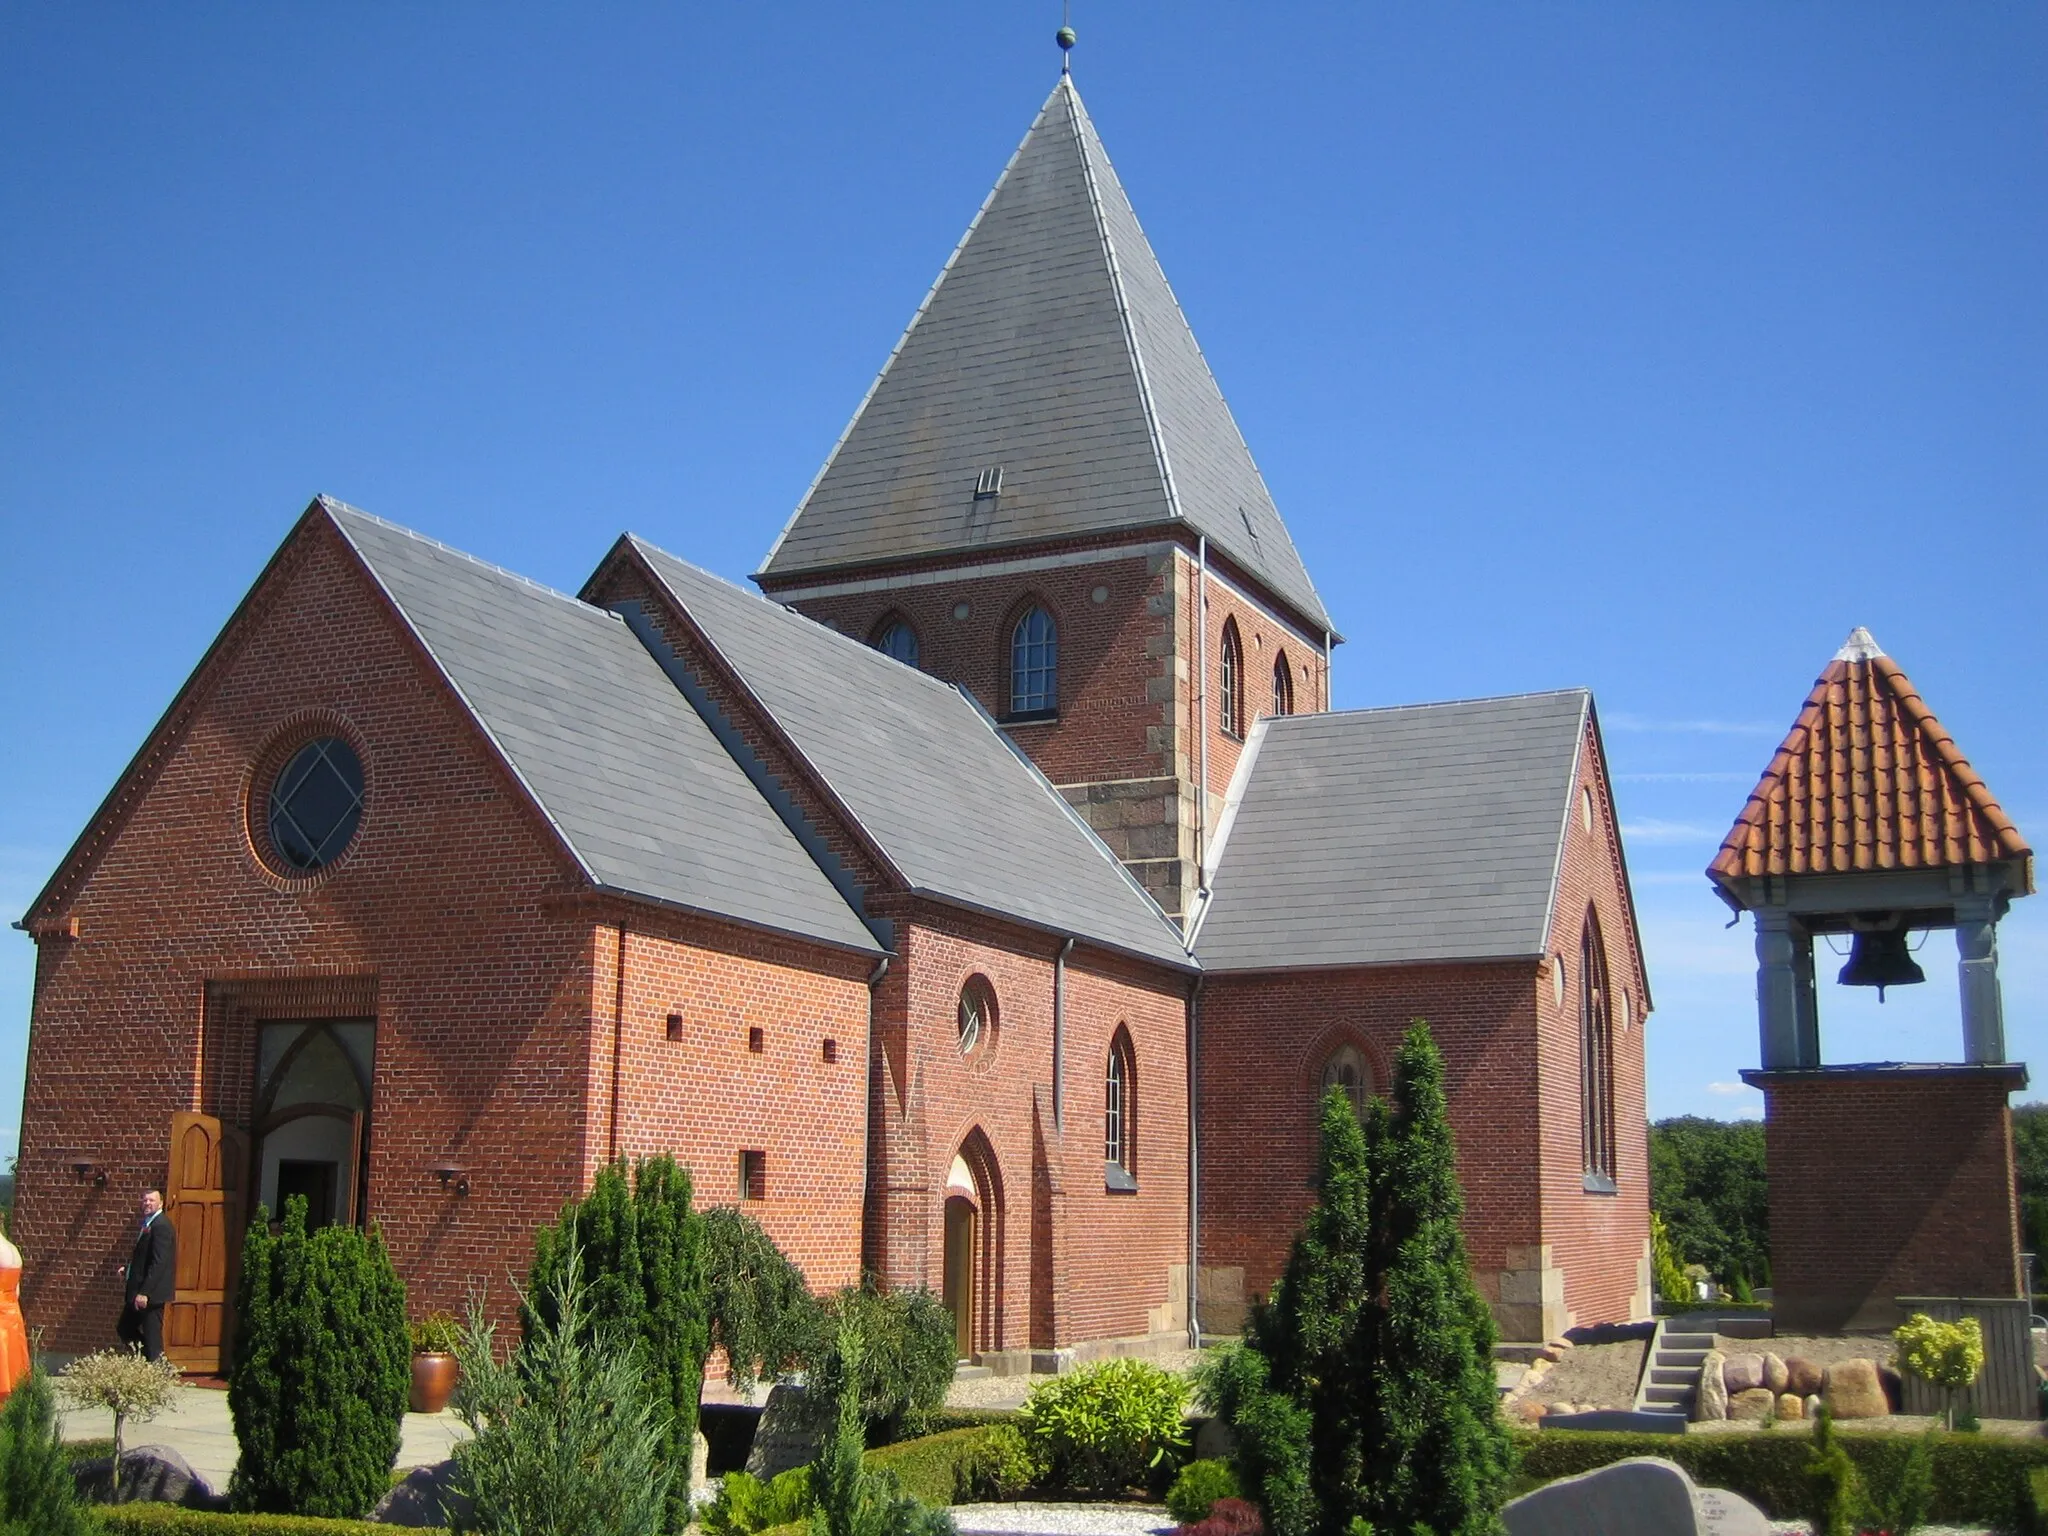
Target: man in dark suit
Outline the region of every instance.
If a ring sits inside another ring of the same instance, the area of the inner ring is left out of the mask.
[[[125,1297],[117,1333],[122,1342],[141,1349],[147,1359],[154,1362],[163,1356],[162,1333],[164,1307],[174,1295],[176,1266],[176,1233],[164,1212],[161,1190],[145,1190],[140,1203],[142,1226],[125,1272]]]

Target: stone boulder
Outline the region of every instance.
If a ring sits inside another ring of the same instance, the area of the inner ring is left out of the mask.
[[[1764,1387],[1756,1387],[1729,1394],[1727,1417],[1732,1420],[1753,1422],[1769,1420],[1776,1416],[1777,1397]]]
[[[381,1499],[368,1518],[372,1521],[399,1527],[420,1528],[448,1528],[471,1513],[471,1504],[453,1485],[455,1463],[450,1459],[429,1465],[413,1468]]]
[[[1678,1465],[1660,1458],[1635,1458],[1551,1483],[1505,1505],[1501,1515],[1509,1536],[1767,1536],[1768,1524],[1760,1510],[1739,1496],[1716,1489],[1698,1489]]]
[[[1709,1350],[1704,1358],[1693,1414],[1695,1420],[1704,1422],[1725,1420],[1728,1416],[1728,1400],[1724,1381],[1725,1358],[1719,1350]]]
[[[173,1447],[145,1445],[125,1450],[121,1459],[121,1475],[118,1496],[112,1485],[113,1458],[109,1455],[75,1463],[73,1473],[80,1497],[94,1503],[160,1502],[200,1510],[224,1511],[228,1505]]]
[[[1835,1362],[1826,1368],[1822,1395],[1824,1404],[1835,1418],[1846,1420],[1885,1417],[1891,1412],[1891,1408],[1874,1360],[1859,1358]]]
[[[1727,1356],[1723,1368],[1724,1385],[1731,1400],[1740,1393],[1765,1387],[1764,1360],[1759,1353],[1735,1353]]]
[[[1786,1392],[1778,1394],[1776,1402],[1776,1418],[1785,1421],[1801,1420],[1806,1416],[1804,1400],[1796,1394]]]
[[[1793,1392],[1803,1397],[1818,1394],[1822,1389],[1824,1378],[1823,1368],[1811,1359],[1803,1356],[1793,1356],[1785,1360],[1786,1384],[1781,1390]]]
[[[1775,1353],[1767,1352],[1762,1355],[1763,1379],[1761,1384],[1775,1394],[1785,1394],[1789,1389],[1788,1370],[1786,1361]]]

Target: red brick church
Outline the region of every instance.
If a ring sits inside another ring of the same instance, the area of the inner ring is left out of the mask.
[[[1378,1089],[1408,1020],[1427,1017],[1447,1057],[1474,1266],[1511,1339],[1648,1313],[1644,1030],[1650,1001],[1593,702],[1584,691],[1330,713],[1330,658],[1338,637],[1069,80],[1061,79],[880,374],[747,592],[627,534],[572,597],[325,498],[308,507],[22,921],[39,948],[14,1232],[28,1256],[26,1310],[54,1351],[87,1349],[109,1334],[135,1190],[166,1180],[181,1236],[180,1289],[169,1323],[181,1359],[208,1366],[232,1340],[230,1250],[252,1211],[303,1194],[319,1220],[378,1224],[421,1311],[523,1270],[532,1232],[612,1158],[670,1151],[693,1170],[700,1198],[753,1212],[821,1288],[873,1273],[946,1296],[964,1353],[1006,1368],[1227,1332],[1275,1276],[1311,1195],[1315,1106],[1326,1085]]]

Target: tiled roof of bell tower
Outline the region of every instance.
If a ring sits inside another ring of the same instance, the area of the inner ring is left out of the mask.
[[[759,573],[765,584],[863,566],[1177,524],[1208,541],[1316,629],[1331,622],[1069,78],[1062,75]]]

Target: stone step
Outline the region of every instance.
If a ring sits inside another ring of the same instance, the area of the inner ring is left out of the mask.
[[[1683,1408],[1689,1410],[1696,1394],[1689,1388],[1659,1385],[1650,1387],[1643,1395],[1641,1405],[1652,1408]]]
[[[963,1362],[956,1365],[952,1380],[958,1382],[990,1378],[994,1373],[989,1366],[971,1364]]]
[[[1692,1388],[1697,1384],[1699,1373],[1697,1368],[1676,1368],[1659,1365],[1652,1368],[1650,1379],[1652,1385],[1665,1385]]]
[[[1661,1367],[1681,1367],[1697,1371],[1703,1367],[1707,1351],[1701,1350],[1676,1350],[1660,1349],[1657,1353],[1654,1364]]]
[[[1704,1351],[1712,1348],[1714,1343],[1714,1335],[1703,1333],[1680,1333],[1667,1331],[1660,1342],[1660,1349],[1693,1349]]]

